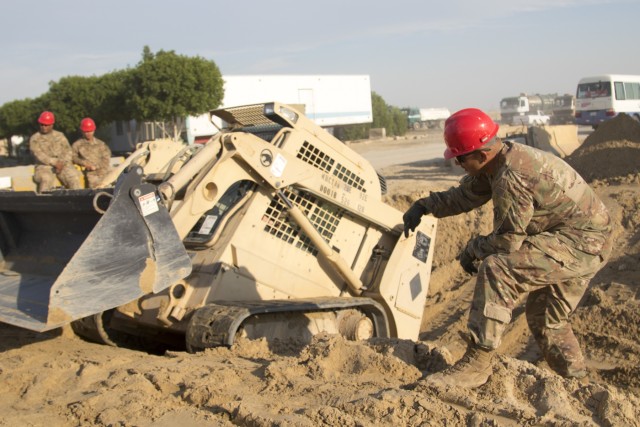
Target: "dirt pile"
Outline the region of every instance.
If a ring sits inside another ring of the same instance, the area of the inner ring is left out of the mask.
[[[614,118],[599,125],[597,129],[585,140],[583,144],[565,159],[589,182],[604,181],[612,183],[619,182],[640,183],[640,123],[626,114],[620,114]]]
[[[638,416],[639,397],[607,384],[584,384],[574,380],[566,380],[524,361],[502,356],[494,364],[494,374],[486,385],[475,391],[430,385],[420,380],[425,365],[438,370],[445,366],[443,354],[433,347],[404,340],[372,340],[368,343],[354,343],[337,336],[317,335],[311,344],[294,352],[269,346],[263,341],[240,341],[231,348],[213,349],[194,355],[171,351],[162,356],[153,356],[116,348],[100,347],[78,340],[49,334],[44,341],[22,334],[15,328],[0,326],[5,338],[2,347],[0,391],[2,395],[0,425],[71,426],[79,425],[120,426],[233,426],[257,426],[480,425],[633,425]]]
[[[640,426],[640,228],[640,188],[637,184],[609,178],[598,182],[596,190],[611,211],[617,243],[609,264],[598,273],[571,322],[587,358],[589,373],[587,381],[566,380],[549,371],[529,333],[521,304],[517,307],[492,367],[494,372],[488,383],[474,390],[429,385],[423,378],[454,363],[465,349],[457,332],[464,331],[475,280],[463,272],[455,257],[471,236],[490,232],[493,211],[489,205],[468,214],[439,220],[435,258],[419,341],[379,339],[355,343],[336,336],[318,335],[310,345],[239,340],[232,348],[211,349],[195,355],[170,351],[160,356],[88,343],[61,329],[39,334],[0,323],[0,426],[190,426],[391,426],[406,425],[499,426],[520,425],[591,426]],[[387,201],[404,212],[415,199],[455,185],[463,173],[436,161],[396,166],[381,170],[388,183]],[[593,159],[592,168],[607,171],[610,177],[624,176],[610,161],[605,167]],[[596,133],[583,150],[608,144],[607,138],[596,142]],[[635,145],[639,143],[628,136],[615,136]],[[609,146],[610,155],[616,156],[616,147]]]

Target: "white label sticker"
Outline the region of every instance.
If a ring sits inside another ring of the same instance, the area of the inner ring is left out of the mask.
[[[214,215],[207,215],[201,227],[198,232],[198,234],[205,234],[203,235],[209,234],[211,230],[215,224],[218,218],[218,216]]]
[[[139,197],[139,201],[141,208],[142,213],[145,217],[149,215],[158,211],[159,210],[157,202],[155,197],[155,193],[152,192]]]
[[[0,188],[6,189],[8,188],[10,189],[12,185],[11,178],[10,176],[2,176],[4,177],[0,177]]]
[[[287,161],[285,157],[278,153],[276,156],[274,161],[270,169],[272,174],[276,177],[281,177],[283,173],[286,166]]]

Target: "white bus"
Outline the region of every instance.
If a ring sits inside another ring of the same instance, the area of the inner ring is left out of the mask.
[[[589,125],[595,128],[598,124],[615,116],[620,113],[625,113],[640,121],[640,75],[615,75],[611,74],[582,78],[577,85],[575,121],[577,125]]]

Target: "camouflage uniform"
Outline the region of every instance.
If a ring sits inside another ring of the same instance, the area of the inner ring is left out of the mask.
[[[73,158],[73,162],[83,167],[93,166],[96,170],[85,170],[85,174],[88,187],[93,188],[97,187],[108,173],[110,169],[110,162],[111,152],[107,145],[102,141],[96,138],[90,141],[84,138],[79,138],[72,146]]]
[[[580,376],[585,370],[585,362],[577,340],[568,321],[569,315],[574,312],[586,289],[590,280],[606,261],[611,250],[610,234],[611,230],[610,218],[605,206],[590,187],[569,165],[554,155],[520,144],[505,141],[503,148],[495,159],[498,163],[493,175],[464,176],[458,187],[442,192],[434,193],[418,202],[436,217],[444,217],[470,211],[492,200],[494,207],[494,229],[491,234],[471,239],[466,250],[474,257],[481,260],[468,325],[476,344],[492,350],[498,347],[516,301],[521,294],[528,293],[525,312],[529,327],[550,367],[563,376]]]
[[[66,137],[59,131],[53,130],[46,134],[38,132],[31,136],[29,143],[29,148],[36,161],[34,180],[38,185],[38,192],[49,191],[55,185],[55,175],[65,187],[71,189],[77,189],[81,188],[80,177],[78,172],[72,162],[72,150]],[[55,167],[58,162],[62,162],[63,166],[61,170],[57,172]]]

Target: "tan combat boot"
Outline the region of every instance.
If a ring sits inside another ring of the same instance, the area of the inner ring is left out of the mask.
[[[493,356],[493,351],[482,348],[473,343],[470,343],[464,356],[451,367],[441,372],[426,377],[426,381],[430,383],[444,385],[453,385],[466,388],[475,388],[485,384],[492,373],[491,361]]]

